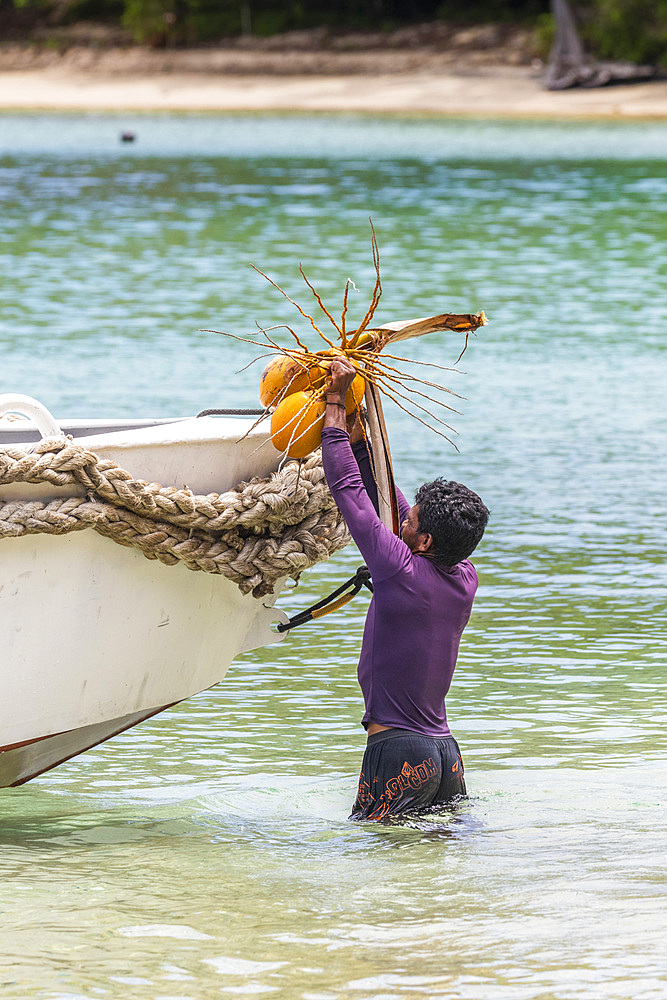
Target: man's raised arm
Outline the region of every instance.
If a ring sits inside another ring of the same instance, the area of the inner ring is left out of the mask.
[[[361,473],[350,447],[345,408],[345,396],[357,371],[346,358],[338,358],[331,364],[331,379],[326,392],[327,402],[322,440],[324,470],[330,490],[375,581],[391,576],[404,566],[411,558],[410,548],[382,523],[365,488]]]

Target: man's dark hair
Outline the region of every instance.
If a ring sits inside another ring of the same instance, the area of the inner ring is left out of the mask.
[[[418,519],[419,531],[432,535],[433,543],[429,553],[438,565],[453,566],[470,555],[474,550],[482,537],[489,518],[489,511],[479,496],[462,484],[440,478],[421,486],[415,497],[415,503],[418,507]]]

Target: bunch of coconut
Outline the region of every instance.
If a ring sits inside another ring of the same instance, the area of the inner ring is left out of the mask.
[[[275,449],[293,459],[302,459],[320,446],[326,406],[325,393],[329,377],[329,369],[336,356],[344,356],[343,351],[328,350],[313,355],[296,351],[288,351],[271,359],[262,372],[259,389],[260,403],[268,410],[273,410],[271,418],[271,438]],[[361,407],[365,390],[365,380],[361,374],[356,374],[345,399],[346,414],[350,415]]]

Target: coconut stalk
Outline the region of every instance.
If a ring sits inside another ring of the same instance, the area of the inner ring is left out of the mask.
[[[472,332],[480,326],[485,325],[486,317],[482,311],[478,314],[442,314],[431,317],[391,322],[377,328],[378,332],[383,333],[383,346],[400,341],[432,333],[448,330],[458,332]]]
[[[373,469],[378,493],[378,514],[383,523],[396,535],[400,534],[398,506],[388,435],[383,413],[382,402],[378,390],[371,382],[366,381],[365,398],[369,436],[371,445]]]
[[[378,493],[378,514],[383,523],[396,535],[400,534],[398,506],[388,434],[384,418],[381,398],[376,386],[366,380],[365,400],[374,471]],[[373,337],[376,352],[392,343],[446,330],[463,331],[467,334],[485,323],[486,317],[482,314],[441,314],[436,316],[392,322],[367,331]]]

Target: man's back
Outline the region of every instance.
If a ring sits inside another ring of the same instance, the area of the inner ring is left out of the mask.
[[[367,616],[358,671],[359,682],[366,700],[365,724],[371,721],[433,736],[448,736],[450,732],[446,717],[445,700],[455,668],[461,634],[469,619],[477,583],[477,575],[472,563],[466,560],[449,571],[441,570],[427,558],[411,554],[405,566],[389,578],[374,583],[374,596]]]
[[[369,494],[373,492],[371,483],[364,484],[371,472],[361,448],[355,448],[359,463],[351,451],[347,432],[334,427],[325,427],[323,434],[323,458],[328,484],[372,575],[374,591],[365,626],[358,675],[366,705],[363,721],[438,737],[449,736],[444,700],[451,683],[461,634],[468,621],[477,584],[477,574],[471,562],[464,560],[450,568],[440,566],[427,556],[413,553],[406,543],[389,531],[380,521]],[[399,515],[403,521],[411,507],[399,493]]]

